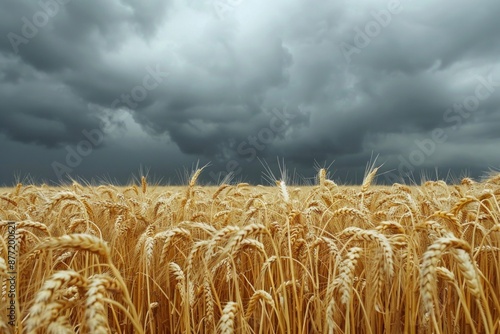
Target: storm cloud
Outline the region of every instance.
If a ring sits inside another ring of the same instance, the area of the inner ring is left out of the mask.
[[[500,2],[489,0],[473,3],[469,1],[335,1],[279,0],[275,1],[179,0],[138,2],[127,0],[99,1],[55,0],[23,1],[6,0],[0,3],[0,184],[10,184],[27,175],[38,181],[59,182],[68,176],[112,180],[122,184],[143,168],[164,181],[175,182],[177,175],[197,164],[210,163],[203,180],[215,183],[230,172],[238,179],[262,184],[263,160],[277,172],[277,157],[307,182],[318,166],[329,166],[333,177],[346,182],[360,182],[367,164],[376,156],[384,174],[378,180],[392,182],[406,176],[434,173],[435,167],[444,174],[479,176],[500,166],[500,23]]]

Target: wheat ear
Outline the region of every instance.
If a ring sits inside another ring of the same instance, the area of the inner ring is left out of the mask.
[[[452,237],[447,237],[443,238],[440,238],[427,248],[426,252],[424,254],[420,270],[420,288],[423,304],[425,311],[433,315],[434,313],[434,297],[436,293],[436,274],[439,260],[441,259],[443,253],[450,247],[461,249],[468,251],[470,250],[470,246],[463,240]]]
[[[365,193],[367,191],[371,184],[378,170],[378,166],[377,168],[374,168],[365,178],[362,184],[361,191],[363,193]]]
[[[118,284],[110,277],[104,274],[98,275],[91,278],[86,294],[85,308],[85,318],[87,331],[90,333],[105,334],[109,333],[109,328],[105,306],[104,302],[105,300],[104,296],[107,290],[112,290],[119,291],[120,289]]]
[[[186,299],[186,292],[187,294],[186,285],[186,278],[183,271],[180,266],[176,263],[174,262],[170,262],[169,264],[169,268],[170,270],[173,274],[177,282],[176,287],[179,291],[181,299],[181,304],[182,302],[183,304]]]
[[[17,207],[18,203],[17,205],[17,202],[7,197],[3,196],[0,195],[0,199],[5,201],[14,206],[15,207]]]
[[[394,269],[393,250],[391,245],[389,241],[386,236],[382,234],[377,231],[369,230],[364,230],[359,228],[353,227],[345,229],[342,233],[342,235],[351,236],[355,240],[362,240],[375,242],[378,246],[383,251],[384,261],[382,261],[382,265],[384,270],[388,275],[389,277],[393,277],[394,273]]]
[[[16,223],[16,228],[20,228],[29,227],[40,230],[41,231],[49,235],[50,237],[50,233],[46,225],[42,223],[34,221],[28,220],[23,220],[25,221],[20,221]],[[0,227],[5,226],[9,223],[6,221],[1,221],[0,223]]]
[[[234,329],[235,317],[239,310],[238,303],[234,302],[228,302],[225,306],[223,310],[222,315],[219,322],[219,326],[218,326],[221,334],[230,334],[234,333]]]
[[[160,258],[160,263],[164,263],[166,260],[167,255],[173,240],[177,237],[185,239],[190,239],[191,237],[191,232],[188,230],[181,228],[176,227],[170,230],[161,232],[154,236],[155,239],[159,239],[164,238],[165,240],[164,241]]]
[[[71,325],[69,324],[68,319],[66,316],[59,316],[47,326],[47,333],[50,334],[71,334],[75,333],[75,332]]]
[[[148,186],[146,177],[144,176],[142,176],[141,179],[141,189],[143,194],[145,194],[147,191],[147,186]]]
[[[476,266],[474,265],[468,252],[463,249],[458,248],[453,250],[453,254],[457,261],[461,273],[464,277],[467,286],[471,292],[476,298],[480,298],[481,286],[479,280],[479,276],[476,270]]]
[[[78,273],[74,271],[60,271],[51,276],[43,285],[36,295],[35,297],[34,304],[30,307],[30,311],[25,326],[28,333],[31,333],[41,326],[46,325],[42,323],[43,314],[46,310],[46,306],[54,300],[55,294],[64,284],[69,286],[74,285],[81,287],[86,287],[86,280]]]
[[[281,192],[283,199],[285,203],[289,204],[290,200],[289,194],[287,189],[285,181],[283,181],[283,180],[279,182]]]
[[[274,308],[274,302],[272,296],[267,292],[263,290],[256,290],[250,299],[245,315],[245,319],[249,319],[252,315],[255,309],[256,305],[259,300],[261,300],[270,305]]]
[[[213,325],[212,324],[214,320],[214,300],[212,292],[212,288],[209,280],[208,277],[205,277],[203,282],[203,286],[205,301],[206,314],[207,314],[206,320],[207,324]]]
[[[45,305],[44,311],[41,316],[39,323],[39,328],[43,328],[47,327],[47,333],[63,333],[67,332],[68,328],[68,320],[67,316],[60,314],[64,307],[70,304],[70,302],[66,300],[58,300]]]
[[[338,277],[334,280],[334,286],[339,286],[341,294],[341,300],[342,304],[348,305],[351,298],[352,286],[354,275],[354,271],[358,260],[363,250],[359,247],[351,247],[347,253],[346,258],[342,262],[340,269],[340,273]]]
[[[95,253],[109,259],[110,253],[110,249],[105,241],[95,236],[87,234],[71,234],[58,237],[54,237],[46,239],[38,246],[35,248],[38,249],[51,250],[56,249],[73,248],[73,249],[89,251],[90,252]]]
[[[231,225],[228,225],[220,230],[213,236],[211,240],[209,240],[206,255],[207,259],[213,256],[214,252],[214,249],[218,242],[219,242],[225,238],[226,238],[231,234],[240,231],[240,227]]]
[[[264,225],[260,224],[251,224],[246,226],[237,232],[235,236],[228,244],[226,248],[229,252],[231,254],[232,254],[235,248],[249,235],[266,231],[266,227]]]

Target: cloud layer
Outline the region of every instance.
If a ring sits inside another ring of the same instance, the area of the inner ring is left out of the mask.
[[[337,178],[347,181],[360,181],[366,165],[374,155],[383,166],[386,181],[396,180],[398,175],[439,169],[443,173],[478,175],[500,165],[500,67],[498,63],[500,27],[500,3],[492,0],[473,3],[464,0],[448,3],[396,1],[316,2],[281,0],[270,2],[241,0],[173,1],[150,1],[144,5],[129,0],[99,1],[45,0],[30,2],[8,0],[0,4],[0,143],[3,157],[0,166],[0,184],[13,182],[14,176],[29,174],[36,178],[57,181],[61,176],[54,166],[65,166],[70,176],[90,178],[103,176],[123,182],[143,165],[160,178],[174,180],[178,171],[198,161],[212,163],[205,177],[213,182],[230,171],[239,179],[261,183],[261,159],[273,164],[277,157],[284,158],[288,168],[305,177],[314,176],[314,165],[330,165]],[[102,132],[102,139],[93,144],[85,134],[94,131]],[[78,155],[70,166],[67,160],[73,153]]]

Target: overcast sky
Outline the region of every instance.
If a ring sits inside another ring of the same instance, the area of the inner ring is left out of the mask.
[[[232,171],[236,180],[261,183],[264,160],[279,177],[277,158],[283,159],[288,170],[309,179],[316,174],[315,168],[328,166],[333,179],[343,182],[360,182],[366,166],[375,156],[381,168],[380,182],[397,180],[397,175],[435,175],[435,167],[442,174],[481,176],[488,170],[500,168],[500,2],[496,0],[421,1],[231,0],[152,0],[143,2],[131,0],[2,0],[0,6],[0,183],[9,185],[28,175],[35,179],[57,182],[72,177],[94,178],[125,182],[142,170],[163,181],[177,182],[184,170],[210,162],[202,180],[212,183]]]

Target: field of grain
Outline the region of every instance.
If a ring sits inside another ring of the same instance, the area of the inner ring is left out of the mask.
[[[0,189],[0,273],[2,288],[0,318],[0,333],[109,333],[496,333],[500,330],[500,206],[500,174],[479,183],[467,178],[458,185],[448,185],[441,181],[429,181],[419,186],[376,186],[371,184],[377,170],[366,175],[363,186],[340,186],[327,179],[325,170],[319,170],[317,186],[294,187],[277,180],[275,188],[242,184],[202,187],[196,182],[201,170],[194,172],[186,187],[163,187],[150,185],[144,177],[142,183],[128,187],[72,185],[58,188],[28,185]],[[9,265],[16,265],[15,286],[11,287]],[[8,306],[15,305],[15,329],[10,322]],[[8,256],[11,243],[20,254],[13,260]],[[9,293],[13,288],[16,296],[12,299]]]

